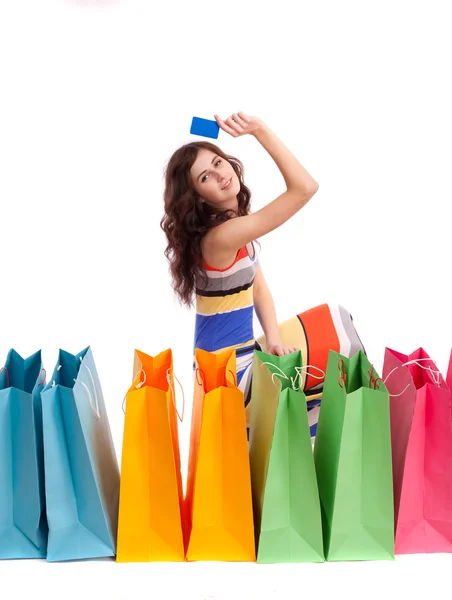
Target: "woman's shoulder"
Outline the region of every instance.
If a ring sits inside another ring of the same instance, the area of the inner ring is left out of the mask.
[[[235,255],[220,257],[214,253],[202,253],[202,267],[206,270],[221,272],[226,272],[233,268],[239,263],[248,263],[257,261],[257,244],[253,241],[245,245],[236,250]]]

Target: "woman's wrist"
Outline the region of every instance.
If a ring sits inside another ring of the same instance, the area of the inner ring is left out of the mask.
[[[275,334],[270,335],[272,336],[265,336],[267,346],[273,346],[278,345],[281,343],[281,339],[279,335],[279,333]]]
[[[266,124],[262,122],[258,129],[256,129],[253,133],[254,137],[260,142],[270,135],[271,135],[272,131],[270,129]]]

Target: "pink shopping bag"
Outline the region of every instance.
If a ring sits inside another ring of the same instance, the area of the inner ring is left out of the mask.
[[[451,391],[432,360],[422,348],[407,356],[386,347],[382,376],[390,395],[391,433],[392,443],[395,514],[395,554],[452,552],[452,438]],[[448,380],[452,378],[452,367],[449,366]]]
[[[449,363],[448,370],[446,378],[446,382],[451,392],[451,396],[452,394],[452,349]]]

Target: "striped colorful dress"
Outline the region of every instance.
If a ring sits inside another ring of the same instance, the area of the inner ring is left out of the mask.
[[[253,291],[254,281],[258,265],[258,257],[255,244],[252,243],[239,249],[232,264],[222,270],[201,261],[208,279],[206,284],[199,275],[196,280],[196,313],[194,347],[210,352],[217,352],[236,348],[237,372],[237,386],[244,392],[246,406],[249,402],[250,396],[251,370],[254,350],[261,347],[254,339],[253,323],[254,311]]]
[[[255,349],[266,351],[265,335],[254,338],[253,323],[254,309],[253,288],[258,262],[255,244],[251,244],[240,249],[231,265],[223,269],[216,268],[203,261],[203,267],[207,276],[207,284],[199,276],[196,282],[196,314],[194,348],[215,352],[235,348],[237,360],[237,385],[244,394],[248,427],[250,406],[253,354]],[[298,314],[278,324],[280,336],[283,343],[300,349],[307,369],[302,376],[302,388],[306,395],[308,416],[312,440],[315,438],[323,388],[323,376],[319,376],[319,370],[324,374],[330,349],[350,358],[359,350],[366,352],[354,326],[351,314],[341,306],[329,303],[320,305]]]

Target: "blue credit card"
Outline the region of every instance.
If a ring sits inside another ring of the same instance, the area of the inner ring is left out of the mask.
[[[219,134],[219,127],[216,121],[209,120],[197,117],[193,117],[190,132],[192,134],[217,139]]]

